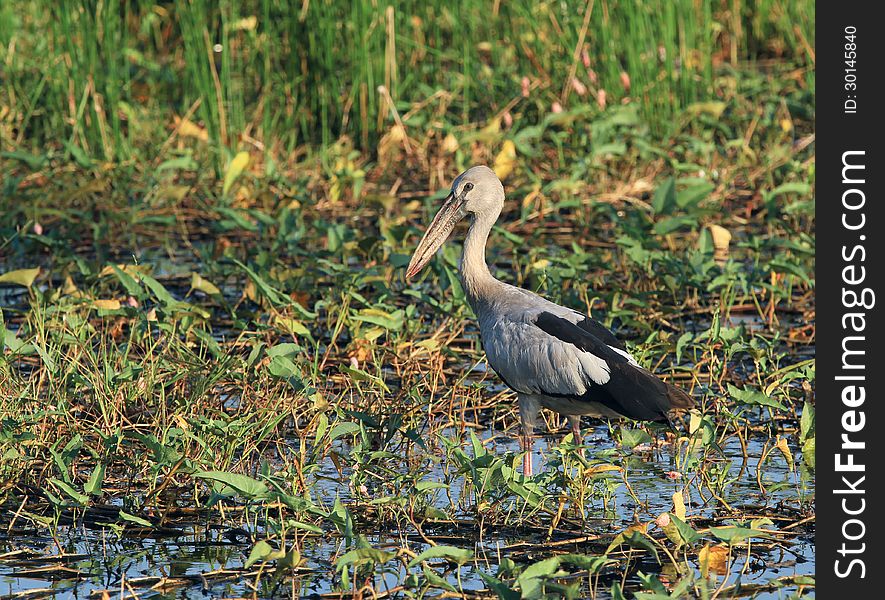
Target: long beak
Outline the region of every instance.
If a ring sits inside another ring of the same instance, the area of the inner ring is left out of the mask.
[[[423,236],[412,256],[405,277],[410,278],[420,272],[447,239],[457,223],[463,216],[462,210],[463,204],[462,198],[457,197],[450,193]]]

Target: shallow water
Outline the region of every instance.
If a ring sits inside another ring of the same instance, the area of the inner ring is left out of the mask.
[[[251,548],[246,532],[233,532],[195,521],[185,528],[185,534],[172,538],[119,538],[109,531],[66,526],[59,527],[58,540],[67,559],[58,560],[59,548],[51,538],[38,532],[0,539],[2,552],[33,550],[33,554],[4,555],[0,560],[0,594],[56,594],[60,597],[86,597],[98,590],[109,590],[114,597],[136,593],[148,597],[170,597],[291,596],[317,596],[339,590],[339,582],[333,579],[335,556],[345,551],[341,538],[332,536],[306,538],[301,549],[308,572],[276,581],[270,572],[261,577],[257,590],[252,588],[253,577],[239,576]],[[611,533],[633,524],[634,515],[644,523],[672,509],[671,494],[685,484],[669,477],[672,466],[671,446],[637,451],[627,461],[632,492],[643,502],[640,507],[623,484],[614,491],[614,504],[605,509],[596,500],[583,526],[584,533]],[[735,481],[723,491],[722,501],[755,516],[766,507],[797,508],[797,497],[806,503],[812,502],[813,482],[805,481],[779,457],[766,462],[763,479],[769,486],[784,482],[784,487],[763,495],[758,488],[756,468],[763,442],[750,439],[746,464],[738,441],[731,437],[722,449],[732,461],[727,474]],[[748,564],[737,549],[730,584],[744,571],[741,584],[760,584],[782,576],[814,575],[813,535],[807,532],[764,552],[754,552]],[[534,562],[532,544],[543,544],[544,536],[487,528],[480,541],[454,532],[477,557],[460,570],[460,583],[465,590],[485,589],[479,570],[494,574],[499,557],[508,556],[519,562]],[[328,459],[314,489],[329,507],[336,496],[346,503],[350,495],[346,474],[342,479]],[[605,425],[588,430],[584,440],[588,457],[619,451]],[[374,584],[377,591],[396,588],[407,575],[402,563],[392,562],[376,570]],[[488,429],[477,433],[490,451],[499,454],[518,452],[517,440],[501,432]],[[546,468],[557,440],[550,436],[537,440],[534,447],[534,469]],[[717,507],[705,506],[693,484],[686,500],[689,517],[713,517]],[[366,537],[375,548],[402,547],[401,537],[414,532],[390,532],[385,536],[374,532]],[[455,477],[448,493],[460,508],[470,503],[459,486],[466,479]],[[159,577],[181,579],[179,587],[167,590],[150,590]],[[660,567],[649,557],[639,564],[641,571],[660,572]],[[429,478],[441,481],[452,477],[437,466]],[[438,508],[453,511],[445,493],[437,497]],[[757,598],[780,598],[784,592],[761,592]],[[448,571],[448,582],[458,583],[456,571]],[[606,585],[601,585],[598,598],[607,598]],[[802,460],[798,449],[792,448],[797,464]],[[634,574],[628,576],[627,583],[639,583]],[[444,436],[455,437],[456,431],[444,431]]]

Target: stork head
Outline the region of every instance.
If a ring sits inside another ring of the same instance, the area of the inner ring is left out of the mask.
[[[475,219],[489,220],[493,223],[499,215],[504,203],[504,190],[502,184],[492,169],[485,165],[471,167],[454,179],[450,192],[422,238],[413,254],[406,273],[406,277],[413,277],[425,266],[448,238],[457,223],[468,214]]]

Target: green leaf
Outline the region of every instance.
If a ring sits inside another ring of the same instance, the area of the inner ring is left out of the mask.
[[[753,405],[765,406],[782,410],[786,410],[786,407],[780,402],[766,395],[760,391],[747,388],[741,389],[737,388],[731,384],[727,384],[727,388],[729,396],[744,404]]]
[[[338,558],[336,562],[336,569],[340,572],[349,566],[356,566],[363,564],[370,563],[374,565],[385,563],[395,558],[396,554],[392,552],[388,552],[372,548],[359,548],[348,552]]]
[[[398,331],[402,329],[404,320],[404,310],[398,310],[392,313],[377,309],[365,309],[358,314],[351,317],[354,321],[366,322],[377,325],[387,330]]]
[[[440,489],[445,489],[449,488],[449,485],[439,481],[420,481],[415,484],[416,491],[420,492],[429,490]]]
[[[359,432],[360,428],[359,424],[351,422],[343,422],[341,423],[336,423],[332,428],[329,434],[330,442],[340,437]]]
[[[718,539],[731,545],[737,544],[749,538],[775,539],[770,533],[763,530],[749,528],[737,526],[722,526],[718,527],[711,527],[710,532]]]
[[[666,235],[682,228],[695,228],[698,224],[698,218],[691,216],[673,216],[663,218],[654,225],[653,232],[657,235]]]
[[[685,544],[690,545],[697,541],[700,537],[697,531],[673,513],[669,513],[670,521],[674,526],[680,537]]]
[[[69,484],[55,478],[50,478],[49,481],[68,496],[81,506],[85,506],[89,504],[89,496],[80,493]]]
[[[194,474],[194,477],[216,481],[224,484],[235,490],[247,498],[266,498],[269,493],[269,489],[265,483],[244,475],[220,471],[202,471]]]
[[[116,265],[111,265],[112,268],[115,275],[124,287],[128,294],[136,298],[140,298],[143,297],[143,290],[136,280],[130,275]]]
[[[272,358],[267,367],[271,375],[282,379],[286,379],[300,375],[300,370],[291,359],[285,356],[280,355]]]
[[[407,564],[411,568],[419,564],[423,561],[436,558],[442,558],[458,565],[463,565],[473,557],[473,552],[470,550],[444,545],[433,546],[424,551]]]
[[[689,342],[693,340],[694,335],[690,332],[686,332],[681,335],[676,344],[676,359],[677,363],[681,362],[681,358],[685,347]]]
[[[637,428],[626,428],[622,427],[620,431],[620,437],[621,445],[627,448],[631,449],[641,444],[651,442],[651,436],[644,430]]]
[[[267,349],[266,353],[268,357],[273,358],[279,356],[291,356],[301,352],[302,349],[300,345],[293,343],[284,343],[280,344],[277,344]]]
[[[562,559],[558,555],[550,558],[537,562],[525,568],[517,579],[522,598],[541,598],[543,593],[543,585],[546,580],[560,573],[559,565]]]
[[[671,177],[658,186],[655,192],[652,203],[652,208],[655,215],[668,214],[676,205],[675,179]]]
[[[161,283],[149,275],[141,274],[140,277],[143,283],[150,289],[153,294],[163,305],[168,306],[178,303],[175,299]]]
[[[676,196],[676,202],[677,206],[683,209],[697,204],[708,196],[716,187],[710,182],[701,182],[683,189],[678,192]]]
[[[121,510],[119,513],[119,517],[121,520],[130,522],[134,524],[146,527],[153,527],[153,524],[149,521],[143,518],[131,514]]]
[[[290,519],[285,522],[286,526],[307,531],[321,535],[324,534],[324,530],[321,528],[311,524],[295,520]]]
[[[815,413],[814,406],[810,403],[806,401],[803,405],[800,421],[800,430],[799,441],[804,442],[809,438],[814,438],[815,422]]]
[[[20,161],[24,163],[32,170],[37,170],[45,166],[48,161],[46,156],[38,156],[20,151],[11,151],[7,152],[0,152],[0,157],[4,158],[8,158]]]
[[[84,487],[84,491],[88,494],[95,496],[100,496],[102,492],[102,487],[105,471],[105,464],[101,462],[97,463]]]
[[[87,155],[85,151],[75,144],[65,141],[63,143],[70,154],[79,165],[84,168],[91,168],[93,165],[92,159]]]
[[[604,556],[598,555],[567,554],[561,557],[562,563],[567,563],[579,568],[586,570],[593,574],[597,573],[606,565],[615,561]]]
[[[422,565],[422,571],[427,583],[436,588],[446,590],[452,592],[457,592],[456,588],[445,579],[437,574],[430,568],[426,565]],[[481,570],[479,575],[483,576],[484,575]],[[515,598],[519,597],[517,593]]]
[[[170,466],[178,462],[183,457],[176,449],[159,442],[156,437],[151,434],[143,434],[135,432],[126,434],[127,435],[142,442],[152,453],[152,458],[157,465],[164,466]]]
[[[166,160],[157,166],[156,172],[161,172],[165,170],[174,170],[197,171],[200,167],[190,154]]]
[[[266,562],[270,560],[275,560],[274,556],[278,554],[283,555],[286,553],[277,550],[270,545],[267,541],[261,540],[254,545],[243,567],[247,569],[258,562]]]
[[[802,182],[788,182],[783,184],[782,184],[772,190],[767,192],[763,192],[763,198],[765,202],[768,202],[776,196],[789,193],[793,193],[801,195],[807,195],[811,193],[812,189],[810,184]]]
[[[30,289],[40,272],[40,267],[35,267],[37,268],[15,270],[4,273],[0,276],[0,283],[6,283],[19,285]]]

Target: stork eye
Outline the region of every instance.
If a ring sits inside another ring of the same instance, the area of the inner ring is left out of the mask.
[[[463,188],[462,193],[466,193],[465,194],[474,188],[474,184],[467,182]]]

